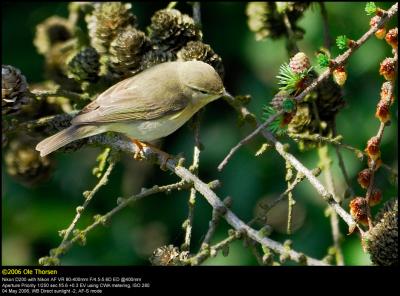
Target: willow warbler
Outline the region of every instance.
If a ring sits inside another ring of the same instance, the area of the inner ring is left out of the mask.
[[[121,81],[100,94],[97,99],[85,106],[71,122],[71,126],[43,140],[36,146],[36,150],[40,151],[40,155],[44,156],[73,141],[109,131],[122,133],[140,141],[152,141],[166,136],[174,132],[186,122],[200,109],[208,103],[226,94],[221,78],[211,65],[198,61],[190,61],[184,62],[176,61],[159,64],[134,76]]]

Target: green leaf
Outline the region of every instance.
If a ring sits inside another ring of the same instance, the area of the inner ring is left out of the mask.
[[[366,15],[371,15],[376,13],[377,7],[374,2],[368,2],[365,7],[365,12],[368,14]]]
[[[302,80],[308,75],[312,69],[312,67],[300,73],[295,73],[286,62],[280,66],[279,73],[276,77],[279,81],[278,80],[278,84],[283,85],[278,89],[283,90],[289,92],[287,93],[292,93],[296,91],[299,83]]]
[[[317,56],[317,60],[319,67],[324,68],[328,67],[329,65],[330,60],[328,56],[325,54],[319,53]]]
[[[292,99],[288,98],[283,101],[282,106],[283,110],[288,113],[293,112],[296,106],[296,105],[295,101]]]
[[[341,35],[336,38],[336,44],[340,50],[343,50],[347,48],[347,44],[348,38],[347,39],[346,35]]]
[[[281,116],[279,116],[267,126],[267,127],[270,132],[279,136],[281,136],[285,134],[287,130],[286,129],[281,127]],[[269,118],[277,113],[277,109],[276,111],[272,106],[267,106],[269,105],[265,106],[264,105],[263,111],[264,111],[263,115],[263,119],[265,122]]]

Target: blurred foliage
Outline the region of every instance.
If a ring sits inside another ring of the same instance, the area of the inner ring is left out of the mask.
[[[96,178],[90,173],[100,149],[88,148],[72,153],[56,153],[55,172],[50,180],[37,188],[26,188],[11,179],[2,164],[2,265],[37,264],[38,258],[47,255],[50,249],[57,246],[61,239],[56,233],[70,224],[75,213],[75,208],[83,202],[82,192],[95,186]],[[276,196],[285,190],[285,162],[272,150],[259,157],[253,157],[263,140],[254,140],[239,151],[221,174],[215,168],[232,146],[251,130],[247,125],[238,129],[235,112],[224,102],[220,100],[208,105],[202,118],[201,139],[206,148],[201,154],[199,177],[207,182],[217,178],[223,182],[223,187],[216,191],[220,198],[229,195],[233,198],[233,211],[244,221],[251,220],[255,206],[261,198]],[[190,192],[175,192],[169,195],[160,194],[144,199],[117,215],[107,227],[97,229],[89,235],[86,247],[74,246],[62,259],[62,265],[147,265],[149,255],[158,246],[172,244],[178,246],[183,242],[184,234],[180,224],[187,218],[187,202]],[[248,108],[260,118],[263,107],[278,89],[276,77],[280,65],[289,60],[283,39],[257,42],[247,26],[244,2],[206,2],[201,4],[203,38],[223,60],[226,89],[233,94],[250,94],[253,98]],[[367,140],[376,133],[379,123],[374,114],[382,80],[378,72],[379,62],[392,53],[390,47],[383,41],[372,38],[351,57],[347,66],[348,80],[344,86],[346,106],[337,116],[338,132],[344,136],[344,142],[362,150]],[[30,83],[43,81],[43,57],[38,54],[32,42],[37,24],[52,15],[67,16],[67,3],[42,3],[2,2],[2,63],[12,65],[20,69]],[[79,223],[78,228],[84,227],[96,213],[104,213],[116,205],[117,197],[130,195],[145,187],[177,181],[176,177],[151,165],[136,162],[126,156],[112,173],[109,184],[101,189]],[[324,215],[326,204],[305,180],[294,191],[294,198],[304,208],[305,220],[303,226],[292,235],[273,233],[271,238],[282,242],[289,237],[293,242],[293,248],[313,257],[322,258],[333,243],[329,221]],[[364,12],[365,3],[332,3],[326,3],[332,38],[345,34],[348,38],[357,39],[369,28],[369,18]],[[297,24],[306,30],[299,47],[312,58],[312,64],[316,66],[317,62],[314,54],[323,43],[323,27],[318,5],[313,3]],[[163,150],[173,154],[182,153],[190,164],[193,147],[193,133],[186,125],[163,141]],[[392,116],[392,125],[386,129],[381,148],[383,161],[397,170],[398,149],[397,144],[397,99]],[[343,247],[346,265],[370,265],[370,259],[363,252],[358,235],[347,236],[347,226],[341,222],[341,230],[344,236]],[[192,241],[192,250],[197,250],[207,230],[212,208],[198,195],[195,211]],[[253,265],[258,263],[250,251],[245,250],[241,242],[234,242],[229,257],[217,256],[206,261],[206,265]],[[141,30],[149,25],[151,15],[157,10],[165,7],[165,3],[149,2],[134,2],[132,8]],[[342,151],[353,186],[359,196],[364,193],[356,181],[357,173],[367,165],[356,158],[352,152]],[[397,195],[397,186],[390,184],[388,172],[381,169],[376,175],[376,183],[383,191],[383,200]],[[317,153],[310,151],[300,153],[293,143],[290,149],[310,169],[318,164]],[[333,173],[339,195],[343,195],[344,181],[338,166],[335,151],[329,148],[333,162]],[[228,226],[222,221],[212,242],[216,242],[226,237]],[[185,3],[178,3],[178,9],[191,15],[191,6]],[[388,9],[391,3],[379,3],[382,8]],[[333,57],[339,54],[339,49],[332,48]],[[395,26],[397,19],[390,21],[389,27]]]

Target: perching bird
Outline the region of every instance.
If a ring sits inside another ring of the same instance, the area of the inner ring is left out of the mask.
[[[73,141],[109,131],[118,132],[125,134],[136,140],[148,142],[165,137],[174,132],[191,118],[197,111],[210,102],[226,94],[221,78],[211,65],[198,61],[190,61],[184,62],[176,61],[159,64],[132,77],[126,79],[116,84],[105,91],[95,100],[83,108],[71,122],[71,126],[41,141],[36,147],[42,157],[68,144]]]

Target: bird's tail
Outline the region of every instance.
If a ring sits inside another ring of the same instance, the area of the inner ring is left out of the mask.
[[[97,134],[97,130],[96,126],[90,126],[87,125],[83,126],[72,126],[61,131],[56,134],[45,139],[36,145],[36,150],[40,152],[40,156],[43,157],[60,148],[76,140],[91,136]]]

